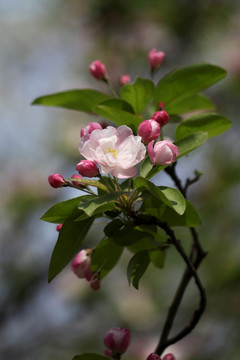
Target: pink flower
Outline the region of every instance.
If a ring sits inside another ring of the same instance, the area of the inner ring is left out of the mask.
[[[124,125],[117,128],[117,129],[109,125],[106,129],[99,130],[95,130],[88,136],[83,136],[80,140],[78,148],[81,154],[88,160],[90,160],[100,165],[103,173],[112,175],[118,178],[129,178],[135,176],[137,171],[135,166],[142,160],[144,159],[146,151],[145,146],[142,144],[140,136],[134,136],[132,130]]]
[[[104,339],[104,343],[107,348],[107,349],[111,351],[111,356],[113,356],[117,354],[123,354],[127,349],[129,345],[130,341],[130,330],[125,328],[112,328],[105,334]],[[110,356],[110,352],[108,352],[109,354]]]
[[[100,289],[100,281],[99,277],[94,274],[91,278],[90,281],[90,286],[94,291],[95,289],[95,291]]]
[[[152,119],[153,119],[158,122],[161,127],[165,125],[169,122],[170,118],[166,111],[162,110],[160,111],[155,112],[151,118]]]
[[[138,135],[142,137],[142,139],[143,143],[148,144],[150,141],[155,140],[160,137],[160,126],[158,122],[154,120],[150,119],[151,120],[146,120],[140,123],[139,127],[138,128]]]
[[[106,80],[107,78],[106,68],[104,64],[97,60],[93,62],[92,62],[89,67],[90,72],[92,76],[98,80]]]
[[[92,273],[90,267],[91,263],[91,259],[90,255],[91,249],[85,249],[87,250],[82,250],[76,255],[71,264],[72,270],[79,278],[85,278],[89,281],[90,281],[92,277]]]
[[[72,183],[74,186],[83,187],[83,186],[80,182],[76,181],[72,181]],[[70,177],[73,178],[78,179],[82,179],[82,177],[81,176],[77,174],[74,174]]]
[[[120,85],[124,85],[129,83],[131,82],[131,78],[130,75],[126,74],[125,74],[121,76],[120,79]]]
[[[99,123],[95,122],[89,122],[87,126],[85,128],[81,128],[80,133],[81,138],[83,136],[90,135],[93,130],[98,129],[102,129],[102,127]]]
[[[175,360],[176,359],[174,355],[171,353],[167,353],[169,354],[164,355],[162,360]]]
[[[99,173],[98,167],[97,166],[93,161],[87,160],[82,160],[77,164],[76,169],[79,173],[81,175],[85,177],[94,177],[98,175]]]
[[[63,225],[64,224],[60,224],[56,226],[56,231],[58,231],[58,233],[61,229]]]
[[[147,357],[147,359],[145,360],[161,360],[160,356],[158,354],[152,353]]]
[[[149,65],[152,71],[159,67],[162,63],[165,57],[165,53],[161,51],[157,51],[157,49],[153,48],[155,49],[151,49],[148,54],[148,59]]]
[[[62,175],[58,174],[53,174],[49,176],[48,179],[49,184],[54,188],[57,188],[65,186],[67,183],[65,179],[64,179]]]
[[[169,140],[158,141],[153,147],[153,141],[148,144],[148,152],[151,162],[155,165],[168,165],[175,161],[177,156],[178,156],[178,147],[175,145]]]

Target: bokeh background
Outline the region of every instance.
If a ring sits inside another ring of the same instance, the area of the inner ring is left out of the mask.
[[[100,292],[93,292],[85,282],[77,279],[67,267],[51,284],[47,284],[47,270],[51,252],[57,237],[55,226],[38,220],[42,213],[55,202],[77,196],[76,190],[50,188],[47,181],[48,175],[55,172],[71,177],[79,158],[77,147],[79,131],[91,118],[85,114],[59,109],[30,106],[32,100],[38,96],[73,88],[96,87],[100,90],[107,91],[105,87],[90,77],[88,70],[89,63],[97,59],[105,63],[115,86],[121,73],[129,73],[134,80],[137,74],[148,77],[147,52],[154,47],[167,53],[159,76],[174,68],[198,62],[209,62],[227,68],[228,77],[206,92],[217,104],[218,111],[233,121],[232,129],[205,145],[198,151],[179,162],[178,173],[183,178],[192,175],[196,168],[205,174],[191,189],[190,196],[201,215],[203,224],[199,230],[205,249],[210,253],[199,270],[209,298],[207,310],[198,326],[190,336],[171,348],[178,360],[240,359],[240,249],[239,245],[240,179],[239,105],[240,99],[240,6],[239,0],[165,0],[81,0],[27,0],[0,0],[0,168],[1,172],[0,237],[0,358],[6,360],[67,360],[84,351],[103,353],[103,334],[112,326],[126,326],[132,329],[132,343],[125,359],[144,359],[156,346],[160,330],[183,268],[181,261],[170,250],[163,272],[151,268],[144,277],[139,291],[128,287],[125,268],[128,255],[126,254],[121,263],[105,280]],[[176,331],[188,321],[190,313],[198,301],[197,293],[193,285],[186,296],[176,323]],[[103,227],[100,223],[89,233],[88,240],[93,242]],[[158,181],[171,184],[162,174]],[[182,238],[187,237],[186,232],[178,230]]]

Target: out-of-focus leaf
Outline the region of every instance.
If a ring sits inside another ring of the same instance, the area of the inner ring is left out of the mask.
[[[154,103],[156,107],[159,101],[164,103],[165,107],[175,102],[188,97],[194,94],[196,94],[214,84],[226,76],[226,71],[220,67],[214,65],[208,64],[197,64],[190,66],[178,69],[171,72],[161,79],[156,87],[154,98]]]
[[[218,114],[212,113],[204,113],[202,114],[198,114],[190,117],[182,122],[177,126],[175,135],[176,139],[180,140],[194,133],[201,132],[206,132],[209,138],[219,135],[228,130],[231,126],[231,121],[226,118]]]
[[[104,356],[92,353],[85,353],[83,354],[82,354],[74,356],[72,360],[108,360],[110,359]]]
[[[215,106],[211,100],[205,96],[201,94],[195,94],[183,99],[182,98],[178,99],[175,101],[166,106],[165,109],[169,114],[183,114],[194,111],[199,110],[215,110]]]
[[[146,107],[150,102],[152,98],[154,91],[154,84],[151,80],[138,77],[134,83],[132,84],[127,84],[122,87],[120,91],[120,94],[121,98],[131,104],[134,110],[135,114],[139,115]]]
[[[165,259],[166,255],[166,251],[164,250],[157,249],[155,250],[151,250],[149,253],[151,262],[152,262],[155,267],[162,269],[164,266]]]
[[[130,286],[131,282],[135,288],[138,289],[139,287],[139,282],[142,277],[147,269],[149,265],[150,261],[149,252],[145,250],[144,250],[135,254],[131,259],[128,265],[127,270],[127,275],[129,283]]]
[[[70,90],[53,94],[43,96],[39,97],[32,102],[32,105],[38,105],[58,107],[92,113],[95,106],[104,101],[111,98],[108,95],[92,89],[76,89],[74,90]]]
[[[51,258],[49,268],[48,279],[50,283],[63,269],[72,259],[80,249],[82,243],[88,231],[94,220],[94,218],[89,218],[85,220],[77,222],[75,220],[79,215],[81,211],[76,210],[66,219],[59,233],[58,239],[54,248]]]
[[[94,274],[97,271],[99,271],[100,277],[101,279],[105,277],[112,269],[117,263],[119,260],[123,250],[123,247],[116,244],[112,239],[108,238],[104,238],[97,246],[94,250],[93,254],[91,258],[91,269]]]

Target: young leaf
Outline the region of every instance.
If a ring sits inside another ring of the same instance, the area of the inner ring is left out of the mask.
[[[226,71],[218,66],[203,63],[181,68],[171,72],[161,79],[156,87],[154,98],[154,103],[156,107],[159,101],[163,102],[165,106],[167,106],[176,101],[186,98],[203,90],[209,87],[217,82],[226,76]]]
[[[94,250],[91,260],[91,269],[94,274],[97,271],[99,271],[101,279],[105,277],[112,269],[117,263],[119,260],[123,250],[123,247],[116,244],[112,239],[108,238],[104,238],[97,246]]]
[[[150,80],[139,77],[138,77],[135,82],[134,84],[127,84],[122,87],[120,91],[120,94],[121,98],[128,102],[130,104],[131,104],[134,110],[135,114],[139,115],[146,107],[150,102],[152,98],[154,90],[154,83]]]
[[[59,224],[64,222],[78,206],[78,205],[82,198],[84,198],[87,196],[80,196],[82,197],[77,197],[72,199],[60,202],[54,205],[42,215],[41,220],[52,223],[57,223]]]
[[[77,355],[71,360],[109,360],[109,358],[104,356],[92,353],[85,353],[83,354]]]
[[[183,114],[194,111],[199,110],[215,110],[215,106],[211,100],[205,96],[201,94],[194,94],[189,97],[185,98],[180,98],[166,106],[165,109],[169,114]]]
[[[85,220],[77,222],[75,220],[79,215],[81,211],[76,210],[66,219],[59,233],[58,239],[54,248],[50,261],[48,279],[50,283],[63,269],[72,259],[76,253],[80,250],[81,245],[88,231],[94,220],[94,218],[89,218]]]
[[[142,187],[146,189],[154,196],[158,199],[163,202],[168,206],[175,210],[178,214],[182,215],[186,209],[186,205],[185,200],[182,194],[177,189],[168,187],[163,187],[165,186],[158,187],[151,182],[139,176],[137,177],[136,177],[134,181],[136,188],[142,188]]]
[[[103,93],[90,89],[78,89],[74,90],[70,90],[63,92],[47,95],[38,98],[33,101],[31,105],[38,105],[49,106],[60,107],[68,109],[92,113],[94,108],[101,102],[110,98],[109,96]]]
[[[90,195],[82,200],[78,205],[78,209],[82,210],[89,216],[91,216],[99,213],[100,212],[106,212],[104,211],[114,210],[115,206],[115,205],[113,201],[118,199],[121,195],[125,193],[124,191],[117,191],[115,192],[106,194],[98,197]]]
[[[199,132],[207,132],[209,138],[219,135],[228,130],[231,126],[231,121],[218,114],[212,113],[204,113],[202,114],[197,114],[188,118],[182,122],[177,126],[175,135],[176,139],[180,140],[194,133]]]
[[[139,287],[139,282],[142,277],[147,269],[149,265],[150,261],[149,252],[145,250],[144,250],[135,254],[131,259],[128,265],[127,270],[127,275],[129,283],[130,286],[131,282],[135,288],[138,289]]]

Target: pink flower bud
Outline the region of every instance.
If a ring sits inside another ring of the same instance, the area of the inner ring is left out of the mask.
[[[94,291],[95,289],[95,291],[100,289],[100,281],[99,277],[94,274],[91,278],[90,281],[90,286]]]
[[[153,119],[158,122],[161,127],[165,125],[169,122],[170,118],[166,111],[162,110],[160,111],[155,112],[151,118],[152,119]]]
[[[94,177],[98,175],[99,173],[98,167],[97,166],[93,161],[89,160],[82,160],[76,165],[76,169],[79,173],[81,175],[85,177]]]
[[[178,155],[178,147],[175,145],[169,140],[158,141],[153,147],[153,141],[148,144],[148,152],[151,162],[155,165],[168,165],[175,161]]]
[[[157,49],[153,48],[155,49],[151,49],[148,54],[148,59],[149,65],[152,71],[159,67],[162,63],[165,57],[165,53],[161,51],[157,51]]]
[[[147,359],[145,360],[161,360],[160,356],[158,354],[152,353],[147,357]]]
[[[72,270],[79,278],[85,278],[89,281],[90,281],[92,277],[92,273],[90,268],[91,262],[91,256],[90,258],[91,249],[85,249],[87,250],[82,250],[76,255],[71,264]]]
[[[63,177],[62,175],[58,174],[53,174],[49,176],[48,179],[49,184],[54,188],[58,188],[62,187],[67,184],[67,183]]]
[[[149,119],[151,120],[146,120],[140,123],[139,127],[138,128],[138,135],[142,137],[142,139],[143,143],[148,144],[150,141],[155,140],[160,137],[160,125],[155,120]]]
[[[112,328],[105,334],[104,339],[104,343],[107,348],[112,352],[112,355],[119,354],[123,354],[127,349],[129,345],[130,341],[130,330],[125,328]]]
[[[120,78],[120,85],[124,85],[129,83],[131,82],[131,78],[130,75],[126,74],[124,76],[123,74]]]
[[[84,136],[89,135],[91,134],[93,130],[98,129],[102,129],[102,127],[99,123],[95,122],[90,122],[85,128],[81,128],[80,133],[80,137]]]
[[[165,106],[163,102],[158,102],[158,104],[159,110],[163,110]]]
[[[76,181],[72,181],[72,184],[75,186],[79,187],[83,187],[83,186],[80,182]],[[71,177],[72,178],[78,179],[82,179],[82,177],[81,176],[77,174],[73,174]]]
[[[60,224],[56,226],[56,231],[58,231],[58,233],[61,229],[63,225],[64,224]]]
[[[106,80],[107,78],[106,68],[104,64],[97,60],[93,62],[92,62],[89,67],[90,72],[92,76],[98,80]]]
[[[171,353],[169,353],[165,355],[164,356],[162,360],[175,360],[176,359],[174,355]]]

